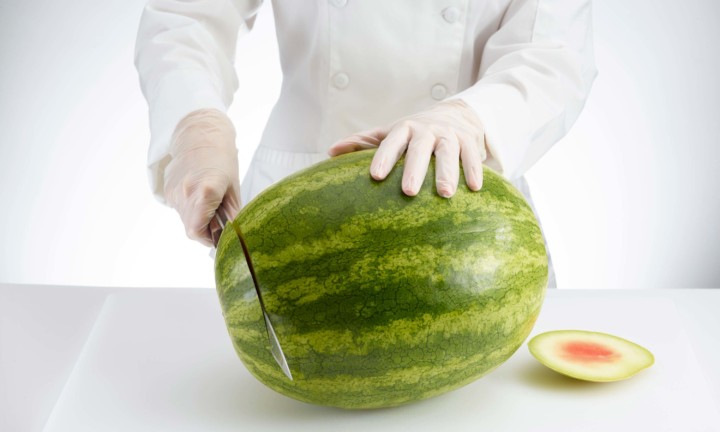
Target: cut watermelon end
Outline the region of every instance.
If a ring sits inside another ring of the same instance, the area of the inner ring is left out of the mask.
[[[597,382],[610,382],[623,380],[631,377],[654,364],[654,357],[652,353],[640,345],[620,337],[605,333],[580,330],[557,330],[540,334],[532,338],[528,344],[531,354],[541,363],[547,367],[559,373],[576,379]]]

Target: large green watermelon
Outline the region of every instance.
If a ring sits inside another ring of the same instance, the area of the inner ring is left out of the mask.
[[[276,183],[250,202],[236,218],[245,235],[265,303],[295,380],[287,379],[271,355],[263,318],[239,241],[232,227],[225,228],[218,246],[215,271],[218,294],[234,348],[249,371],[269,387],[285,395],[310,403],[348,408],[370,408],[394,406],[442,394],[478,379],[508,359],[526,339],[539,313],[547,282],[548,262],[540,228],[528,204],[511,184],[486,167],[481,192],[471,192],[463,185],[450,200],[434,193],[434,168],[432,163],[420,194],[410,198],[401,193],[402,160],[384,182],[374,181],[368,173],[373,151],[362,151],[329,159]]]

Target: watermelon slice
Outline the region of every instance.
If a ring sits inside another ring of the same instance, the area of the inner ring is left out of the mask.
[[[557,372],[577,379],[598,382],[606,382],[622,380],[631,377],[654,363],[654,357],[651,352],[641,346],[622,338],[605,333],[577,330],[560,330],[541,333],[530,340],[528,347],[532,355],[544,365]]]

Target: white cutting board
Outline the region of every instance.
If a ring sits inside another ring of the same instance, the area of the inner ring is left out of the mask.
[[[558,291],[550,293],[533,334],[553,329],[574,328],[611,332],[642,344],[654,352],[657,364],[628,381],[600,384],[568,379],[544,368],[531,357],[525,344],[504,366],[472,384],[440,397],[398,408],[368,411],[349,411],[308,405],[280,395],[258,383],[234,355],[214,291],[167,290],[113,294],[108,298],[78,362],[46,425],[46,431],[265,431],[284,430],[296,432],[392,430],[520,431],[683,431],[720,431],[720,417],[685,334],[672,301],[660,298],[606,299],[599,298],[563,299]]]

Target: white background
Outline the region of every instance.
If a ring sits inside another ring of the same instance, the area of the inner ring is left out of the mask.
[[[187,239],[178,216],[152,199],[147,183],[145,162],[148,140],[147,110],[133,64],[133,46],[144,0],[122,0],[53,2],[49,0],[2,0],[0,10],[0,282],[121,286],[214,286],[212,262],[206,248]],[[585,111],[569,135],[559,143],[527,174],[552,252],[560,288],[663,288],[720,286],[720,63],[718,57],[720,3],[710,0],[671,1],[603,0],[594,2],[596,56],[599,73]],[[264,5],[254,30],[240,40],[237,59],[240,85],[231,113],[238,130],[242,178],[278,91],[281,78],[270,5]]]

